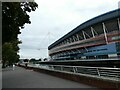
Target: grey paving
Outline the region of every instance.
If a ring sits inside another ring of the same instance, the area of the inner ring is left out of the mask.
[[[82,84],[72,81],[63,79],[49,75],[37,72],[31,70],[27,70],[23,68],[17,67],[15,67],[15,70],[11,70],[13,69],[9,67],[9,68],[4,69],[2,73],[3,77],[2,75],[2,82],[3,82],[2,84],[3,88],[94,88],[94,87]],[[100,89],[94,89],[97,90],[102,90]]]

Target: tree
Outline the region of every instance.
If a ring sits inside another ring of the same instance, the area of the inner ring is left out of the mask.
[[[30,60],[28,59],[24,59],[24,62],[28,62]]]
[[[2,48],[3,47],[2,55],[3,53],[2,57],[4,66],[3,64],[3,67],[7,66],[4,64],[11,65],[13,63],[17,62],[19,59],[18,60],[19,56],[17,54],[16,56],[16,51],[14,51],[14,49],[12,48],[14,48],[12,44],[10,43],[5,42],[7,43],[3,44]]]
[[[38,61],[42,61],[42,58],[41,58],[39,59],[38,60]]]
[[[29,18],[28,12],[35,11],[38,6],[37,3],[33,2],[3,2],[2,5],[2,49],[3,57],[2,61],[3,63],[3,67],[5,67],[4,65],[7,63],[12,63],[17,62],[18,58],[19,60],[19,55],[17,54],[19,50],[18,44],[22,43],[21,42],[20,40],[19,42],[18,35],[19,34],[21,34],[20,30],[24,28],[24,25],[27,23],[28,24],[32,23],[30,21],[30,16]],[[13,53],[8,53],[8,52],[12,52]],[[8,49],[8,50],[6,49],[7,47]]]
[[[36,63],[36,59],[32,58],[31,60],[30,58],[30,62],[34,64]]]
[[[45,58],[44,57],[44,61],[47,61],[49,59]]]
[[[37,60],[33,58],[29,60],[31,61],[29,62],[35,62]]]

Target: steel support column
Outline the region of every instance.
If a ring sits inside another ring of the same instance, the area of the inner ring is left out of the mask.
[[[105,40],[108,45],[108,40],[106,32],[106,28],[104,23],[102,23],[103,27],[104,34],[105,36]]]
[[[76,34],[77,39],[79,42],[79,36],[80,35]]]
[[[84,31],[82,31],[84,39],[86,39],[86,37]]]
[[[92,36],[95,37],[94,31],[92,30],[94,30],[92,26],[91,28]]]
[[[118,24],[119,30],[120,32],[120,19],[118,17],[117,21],[118,19]]]

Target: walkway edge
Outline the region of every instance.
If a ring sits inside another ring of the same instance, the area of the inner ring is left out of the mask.
[[[35,67],[28,67],[26,68],[25,66],[19,65],[21,67],[25,67],[23,68],[30,69],[31,69],[35,71],[51,75],[65,79],[66,79],[79,82],[82,83],[90,85],[97,87],[102,88],[106,90],[120,90],[120,81],[115,81],[99,78],[88,76],[90,75],[86,76],[81,74],[74,74],[67,72],[61,72],[53,70],[44,69]]]

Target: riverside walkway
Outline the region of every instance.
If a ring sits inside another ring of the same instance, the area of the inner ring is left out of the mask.
[[[83,84],[68,80],[63,79],[49,75],[37,72],[30,70],[25,69],[20,67],[15,67],[15,70],[12,70],[12,67],[8,67],[10,68],[3,69],[2,76],[2,88],[95,88],[95,90],[103,90],[101,89],[87,85]]]

